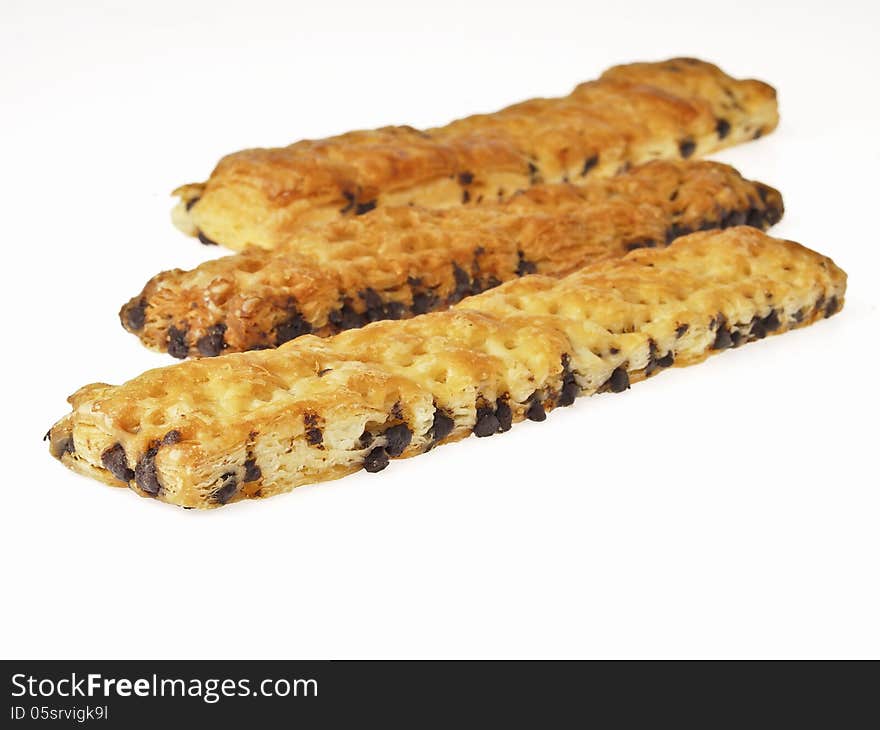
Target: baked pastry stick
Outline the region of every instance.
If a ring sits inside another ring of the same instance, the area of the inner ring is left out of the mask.
[[[762,229],[777,222],[783,213],[780,193],[765,185],[745,180],[731,167],[707,161],[652,161],[611,179],[598,179],[577,187],[570,184],[539,184],[505,202],[481,207],[444,210],[386,206],[370,215],[306,229],[275,250],[255,249],[205,263],[190,271],[173,270],[156,275],[119,313],[123,325],[150,347],[184,359],[277,346],[304,333],[326,336],[381,319],[400,319],[446,308],[461,299],[527,273],[561,276],[594,261],[622,256],[634,248],[662,246],[685,233],[746,223]]]
[[[608,69],[599,80],[580,84],[568,97],[530,100],[491,114],[474,115],[442,127],[422,131],[405,126],[353,132],[325,139],[301,141],[284,148],[244,150],[223,158],[206,182],[181,186],[173,192],[180,200],[172,215],[177,227],[207,243],[218,243],[238,251],[249,245],[272,249],[304,225],[364,214],[379,206],[412,204],[440,208],[487,203],[539,182],[581,181],[587,177],[613,175],[631,165],[657,158],[675,159],[701,155],[769,133],[779,122],[774,89],[759,81],[733,79],[714,65],[693,59],[682,58],[656,63],[637,63]]]
[[[406,320],[379,322],[329,338],[305,336],[276,349],[185,362],[145,373],[120,386],[92,383],[71,396],[72,412],[50,429],[51,453],[72,469],[115,486],[127,486],[139,494],[186,507],[213,507],[237,500],[274,495],[303,484],[336,478],[358,470],[379,471],[393,458],[412,456],[473,433],[483,438],[504,431],[523,418],[541,422],[552,408],[571,405],[577,396],[619,391],[672,365],[692,365],[712,353],[804,325],[835,313],[843,304],[846,276],[831,260],[793,242],[774,239],[748,226],[717,232],[702,232],[683,237],[666,249],[640,249],[619,260],[605,260],[559,280],[534,274],[463,301],[452,309]]]

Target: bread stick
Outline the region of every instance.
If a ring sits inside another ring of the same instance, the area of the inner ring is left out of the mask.
[[[795,243],[771,238],[749,226],[686,235],[664,249],[639,249],[620,259],[598,262],[559,280],[534,274],[466,299],[451,309],[401,321],[381,321],[328,338],[305,336],[275,349],[184,362],[145,373],[118,387],[100,383],[84,386],[69,399],[73,410],[48,432],[51,453],[74,471],[175,505],[204,508],[288,491],[299,485],[337,478],[358,470],[380,471],[394,458],[414,456],[441,444],[474,434],[481,438],[505,431],[523,418],[541,422],[553,408],[571,405],[577,396],[607,391],[615,393],[670,366],[694,364],[715,352],[808,324],[837,312],[843,304],[847,276],[829,259]]]
[[[562,183],[537,185],[500,204],[444,210],[387,205],[370,215],[307,228],[272,251],[258,248],[204,263],[191,271],[172,270],[155,276],[119,313],[123,325],[151,348],[180,357],[201,357],[277,346],[305,333],[325,336],[382,319],[400,319],[446,308],[466,297],[531,272],[559,277],[595,261],[622,256],[634,248],[662,246],[689,232],[746,223],[762,229],[777,222],[783,213],[780,193],[764,184],[747,181],[729,166],[705,161],[652,161],[613,178],[592,180],[580,186]]]
[[[385,205],[419,205],[432,208],[475,205],[506,197],[539,182],[581,181],[589,177],[615,175],[629,166],[657,158],[674,159],[698,156],[772,132],[778,121],[775,90],[761,81],[733,79],[714,65],[694,59],[680,58],[656,63],[638,63],[611,68],[597,80],[579,85],[568,97],[528,100],[494,113],[467,117],[442,127],[422,131],[405,126],[353,132],[321,140],[304,140],[283,148],[243,150],[222,159],[206,182],[181,186],[173,192],[180,199],[171,216],[178,227],[206,243],[218,243],[238,251],[250,245],[273,249],[305,225],[361,215]]]

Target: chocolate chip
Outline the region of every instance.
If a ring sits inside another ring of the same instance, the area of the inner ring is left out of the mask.
[[[689,329],[689,324],[685,323],[678,326],[675,331],[676,337],[679,338],[683,336]]]
[[[783,215],[781,210],[774,206],[768,206],[764,212],[764,218],[767,226],[773,226],[781,220]]]
[[[566,407],[572,405],[581,391],[575,380],[573,373],[567,370],[568,364],[566,360],[565,365],[566,369],[563,375],[563,380],[559,395],[557,399],[557,406]]]
[[[129,467],[124,449],[120,443],[116,443],[101,454],[101,461],[104,467],[119,480],[128,483],[134,476],[134,471]]]
[[[537,269],[537,266],[534,262],[526,260],[522,251],[518,251],[518,263],[516,271],[517,276],[524,276],[524,275],[536,273]]]
[[[433,292],[427,291],[422,292],[413,293],[413,299],[412,310],[414,314],[423,314],[434,309],[438,301],[436,296]]]
[[[732,330],[731,333],[732,347],[737,347],[741,345],[744,340],[744,336],[742,332],[738,330]]]
[[[692,233],[691,229],[687,226],[681,224],[675,223],[667,229],[665,235],[667,245],[677,238]]]
[[[145,312],[147,305],[147,299],[141,298],[136,305],[128,307],[125,312],[126,321],[130,330],[140,331],[145,325]]]
[[[345,301],[340,309],[331,312],[328,316],[329,321],[334,325],[341,330],[363,327],[367,322],[366,317],[354,309],[349,301]]]
[[[186,330],[177,329],[173,324],[168,330],[168,343],[167,350],[170,355],[179,359],[184,359],[188,356],[189,350],[186,340]]]
[[[624,244],[625,250],[630,251],[636,250],[642,248],[652,248],[656,247],[657,243],[656,241],[650,238],[641,238]]]
[[[462,204],[467,204],[470,200],[470,193],[469,191],[465,189],[462,193]]]
[[[57,459],[61,459],[66,453],[75,454],[75,446],[72,436],[69,435],[54,442],[50,442],[50,448],[52,455]]]
[[[197,340],[196,346],[200,354],[207,357],[211,357],[219,355],[225,347],[224,335],[227,328],[226,324],[222,323],[218,323],[207,328],[206,334]]]
[[[529,183],[533,185],[540,181],[539,169],[531,160],[528,164]]]
[[[792,314],[792,319],[797,323],[802,322],[805,316],[805,313],[803,309],[800,309]]]
[[[564,383],[557,405],[564,406],[562,407],[572,405],[580,392],[580,388],[574,380]]]
[[[693,139],[688,138],[679,142],[679,150],[682,157],[686,159],[690,157],[694,152],[696,148],[696,144]]]
[[[473,433],[478,437],[485,437],[493,435],[499,431],[500,425],[499,420],[491,408],[482,407],[477,409],[476,414],[476,422],[473,428]]]
[[[824,309],[824,317],[829,318],[838,311],[839,305],[838,297],[834,295],[830,297]]]
[[[181,440],[182,436],[180,432],[176,429],[170,431],[165,434],[162,440],[162,445],[173,445],[177,443]]]
[[[754,134],[752,139],[755,140],[759,139],[763,134],[763,128],[759,128]]]
[[[607,382],[608,389],[614,393],[620,393],[630,388],[629,376],[625,367],[619,365],[612,373]]]
[[[711,349],[718,350],[729,348],[734,344],[729,331],[722,325],[718,330]]]
[[[244,461],[244,467],[245,471],[243,479],[244,482],[252,482],[258,480],[262,475],[260,467],[256,465],[255,459],[252,456]]]
[[[379,472],[388,466],[389,460],[388,455],[384,447],[377,447],[368,453],[364,460],[363,465],[364,469],[368,472],[373,473]]]
[[[455,282],[455,286],[454,291],[449,295],[449,303],[456,303],[471,293],[471,279],[467,272],[456,263],[453,263],[453,275]]]
[[[546,412],[537,393],[534,393],[530,399],[529,405],[525,412],[525,417],[531,421],[540,422],[546,420]]]
[[[505,400],[499,398],[496,402],[496,407],[495,414],[499,424],[499,429],[501,432],[505,432],[511,429],[513,416],[511,408]]]
[[[764,327],[767,332],[772,332],[778,330],[781,325],[777,310],[773,309],[762,321]]]
[[[275,343],[279,346],[302,335],[309,334],[312,330],[311,324],[303,318],[299,312],[293,310],[288,319],[275,326]]]
[[[726,119],[718,118],[716,124],[716,131],[719,139],[725,139],[728,135],[730,131],[731,127],[730,123]]]
[[[597,166],[599,160],[598,155],[595,154],[587,158],[586,158],[580,174],[582,177],[587,175],[591,169]]]
[[[340,214],[346,214],[354,208],[356,199],[356,195],[349,191],[343,191],[343,195],[347,202],[347,203],[344,207],[340,209]]]
[[[198,240],[204,245],[213,246],[218,245],[218,243],[209,238],[203,233],[200,230],[197,235]]]
[[[137,462],[134,473],[135,482],[141,490],[151,495],[156,495],[160,492],[162,487],[158,477],[155,459],[158,452],[158,447],[152,446],[146,452],[142,458]]]
[[[674,363],[674,355],[671,351],[662,357],[655,360],[656,365],[660,368],[666,368],[671,367]]]
[[[376,208],[377,204],[377,200],[372,200],[361,203],[357,203],[355,209],[355,215],[362,215]]]
[[[757,228],[764,228],[764,216],[762,211],[757,208],[753,207],[748,210],[746,221],[746,225]]]
[[[738,210],[733,210],[722,220],[722,227],[724,228],[738,226],[745,224],[747,217],[746,211]]]
[[[453,275],[457,288],[464,290],[470,286],[470,276],[465,270],[456,263],[453,263]]]
[[[645,376],[650,376],[655,370],[659,368],[656,357],[657,351],[657,347],[655,342],[653,339],[649,339],[649,355],[647,363],[644,369]]]
[[[364,302],[366,307],[366,311],[365,315],[368,321],[377,321],[385,318],[385,310],[382,298],[373,288],[368,288],[357,293]]]
[[[310,427],[305,432],[306,440],[310,445],[315,446],[321,445],[323,441],[323,434],[321,429],[316,427]]]
[[[234,472],[227,472],[221,476],[223,483],[220,487],[211,494],[211,500],[220,504],[226,504],[238,490],[238,480]]]
[[[455,424],[452,418],[438,410],[435,410],[431,432],[432,437],[434,441],[438,441],[451,434],[454,429]]]
[[[406,424],[400,424],[390,428],[385,432],[386,440],[385,450],[389,456],[394,457],[400,456],[405,450],[410,443],[412,438],[412,432]]]
[[[394,301],[390,301],[385,304],[385,315],[387,319],[396,320],[401,319],[406,312],[406,307],[402,302]]]
[[[463,186],[471,185],[473,181],[473,174],[470,172],[463,172],[459,174],[458,179],[459,183]]]
[[[557,399],[557,405],[565,407],[571,405],[579,394],[580,389],[576,382],[573,372],[570,369],[571,359],[569,353],[563,353],[561,357],[561,363],[563,368],[562,383],[559,395]]]
[[[754,339],[760,340],[766,337],[767,331],[764,325],[762,318],[756,315],[752,319],[750,323],[749,334]]]
[[[200,200],[200,197],[195,197],[186,202],[185,207],[187,211],[190,211],[195,204]]]

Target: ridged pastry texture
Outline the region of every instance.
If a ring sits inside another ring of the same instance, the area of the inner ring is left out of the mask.
[[[327,336],[377,320],[398,319],[444,309],[466,297],[531,272],[559,277],[595,261],[622,256],[635,248],[664,246],[679,236],[695,231],[746,224],[764,229],[781,219],[783,205],[779,192],[763,184],[747,181],[727,165],[702,161],[652,161],[611,179],[597,179],[579,186],[564,183],[537,185],[504,202],[478,207],[442,210],[388,205],[367,216],[309,227],[272,251],[257,248],[205,263],[190,271],[173,270],[156,275],[120,312],[121,323],[149,347],[181,358],[209,356],[277,346],[305,333]]]
[[[181,186],[173,192],[180,199],[172,214],[176,226],[206,243],[218,243],[238,251],[249,245],[273,249],[305,225],[361,215],[382,206],[415,204],[435,208],[479,204],[505,197],[539,182],[579,181],[589,177],[614,175],[629,166],[657,158],[674,159],[701,155],[769,133],[779,122],[774,89],[763,82],[733,79],[714,65],[694,59],[679,58],[661,62],[632,64],[610,68],[597,80],[579,85],[567,97],[524,101],[492,114],[474,115],[425,132],[406,126],[353,132],[325,139],[301,141],[284,148],[241,150],[222,159],[206,182]]]
[[[451,309],[401,321],[382,321],[328,338],[305,336],[275,349],[189,361],[147,372],[120,386],[92,383],[71,396],[72,411],[47,433],[52,454],[77,472],[183,507],[214,507],[234,501],[277,494],[303,484],[336,478],[358,470],[379,471],[395,458],[412,456],[472,433],[484,437],[505,431],[523,418],[541,422],[552,408],[571,405],[579,395],[624,391],[632,383],[674,365],[689,365],[712,353],[804,325],[837,312],[843,304],[847,276],[831,260],[793,242],[771,238],[751,227],[686,235],[664,249],[639,249],[620,259],[596,263],[559,280],[534,274],[465,300]]]

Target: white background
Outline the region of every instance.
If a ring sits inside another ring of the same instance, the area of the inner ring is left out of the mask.
[[[361,2],[262,3],[158,2],[135,4],[1,1],[0,50],[2,97],[3,362],[0,650],[6,658],[679,657],[880,657],[878,415],[878,161],[879,151],[877,5],[866,2],[601,2]],[[89,381],[121,382],[171,358],[148,352],[118,325],[116,311],[155,272],[218,255],[171,228],[169,191],[179,183],[203,180],[224,152],[392,123],[427,126],[536,95],[558,95],[616,63],[677,55],[703,56],[737,76],[757,76],[778,86],[783,122],[776,133],[717,157],[783,190],[788,213],[776,232],[828,253],[851,274],[845,312],[814,327],[759,343],[638,385],[624,395],[595,397],[494,439],[472,439],[392,466],[380,475],[360,474],[279,497],[205,513],[183,511],[75,476],[50,458],[40,436],[66,411],[65,396]]]

